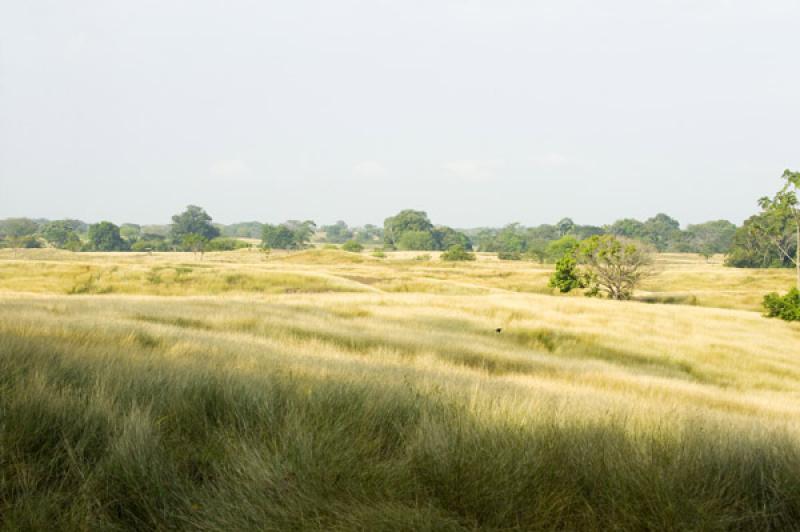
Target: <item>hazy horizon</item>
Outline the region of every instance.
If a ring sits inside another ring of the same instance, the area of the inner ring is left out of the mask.
[[[793,36],[800,16],[800,4],[786,0],[760,4],[742,1],[642,2],[405,1],[193,2],[110,3],[92,0],[77,4],[37,1],[0,5],[0,218],[19,216],[163,224],[188,204],[201,205],[220,223],[309,219],[325,225],[341,219],[352,225],[376,224],[405,207],[426,211],[434,223],[459,227],[500,226],[513,222],[538,226],[567,216],[582,224],[602,225],[627,217],[645,219],[663,211],[686,225],[724,218],[739,224],[757,211],[756,198],[776,191],[784,168],[800,169],[800,114],[798,48]]]

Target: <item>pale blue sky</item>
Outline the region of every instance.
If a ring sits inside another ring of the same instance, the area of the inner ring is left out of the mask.
[[[381,223],[384,217],[406,207],[426,210],[435,222],[458,226],[501,225],[515,220],[531,226],[569,216],[582,223],[606,223],[622,217],[644,218],[664,210],[685,224],[724,217],[739,222],[756,210],[755,199],[776,189],[784,167],[800,168],[800,3],[793,1],[648,1],[396,0],[191,1],[28,0],[0,3],[0,216],[70,217],[159,224],[191,202],[203,206],[220,222],[312,218],[319,222]]]

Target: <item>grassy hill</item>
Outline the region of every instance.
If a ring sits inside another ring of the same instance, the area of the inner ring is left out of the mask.
[[[729,270],[690,256],[663,256],[661,274],[648,283],[641,297],[688,304],[644,304],[546,295],[547,267],[483,256],[475,263],[454,265],[402,255],[354,262],[351,255],[329,250],[288,256],[245,251],[207,255],[202,262],[187,254],[62,254],[30,249],[15,259],[0,253],[0,526],[6,529],[407,530],[792,530],[800,520],[800,326],[764,319],[756,309],[759,295],[791,284],[791,272]]]

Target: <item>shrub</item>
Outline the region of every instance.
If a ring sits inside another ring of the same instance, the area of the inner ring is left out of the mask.
[[[383,251],[379,250],[375,250],[372,254],[373,257],[380,258],[385,258],[386,256],[386,255]]]
[[[430,254],[423,254],[415,256],[413,260],[418,261],[430,261],[432,257],[431,256]]]
[[[207,251],[228,251],[246,248],[251,246],[249,244],[235,238],[218,237],[211,240],[206,244],[205,249]]]
[[[771,293],[765,296],[763,304],[767,312],[766,317],[776,317],[788,321],[800,321],[800,291],[796,288],[792,288],[785,296],[781,296],[777,293]]]
[[[170,247],[168,243],[164,240],[139,240],[134,243],[131,246],[132,251],[138,252],[151,251],[169,251]]]
[[[522,257],[520,253],[515,251],[499,251],[497,257],[501,260],[522,260]]]
[[[354,240],[349,240],[343,244],[341,248],[342,250],[350,252],[355,252],[357,253],[363,251],[364,248],[362,244]]]
[[[454,245],[446,251],[441,254],[441,259],[445,261],[474,261],[476,258],[474,254],[465,250],[463,246],[459,245]]]
[[[575,258],[571,256],[567,255],[558,260],[556,264],[556,270],[551,277],[548,286],[559,289],[560,293],[568,293],[574,289],[586,287],[585,276],[579,270]]]

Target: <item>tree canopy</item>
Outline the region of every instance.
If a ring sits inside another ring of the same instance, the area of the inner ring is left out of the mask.
[[[184,237],[189,234],[196,234],[201,236],[208,240],[212,239],[220,235],[220,230],[212,224],[212,218],[203,208],[193,205],[189,205],[184,212],[172,216],[172,225],[170,229],[170,236],[175,243],[182,242]]]

